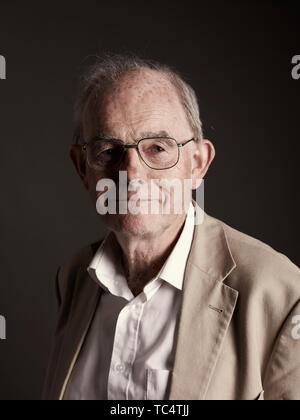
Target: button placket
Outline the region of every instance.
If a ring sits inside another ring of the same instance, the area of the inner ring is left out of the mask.
[[[116,366],[116,370],[119,372],[123,372],[125,369],[124,365],[122,364],[117,364]]]
[[[130,386],[132,368],[136,355],[137,350],[136,345],[139,332],[140,313],[143,308],[142,304],[138,299],[135,303],[127,304],[120,313],[117,323],[115,333],[115,337],[111,362],[111,368],[109,373],[108,394],[108,399],[127,399]]]
[[[129,394],[133,392],[131,391],[130,390],[132,370],[133,365],[136,358],[138,337],[140,332],[140,322],[142,314],[143,308],[143,304],[138,301],[140,303],[130,304],[131,308],[132,306],[133,312],[131,312],[130,325],[129,327],[132,332],[131,349],[131,357],[130,362],[128,358],[128,362],[130,367],[130,371],[126,392],[126,399],[129,399]]]
[[[108,399],[122,399],[126,400],[126,391],[131,368],[127,362],[130,358],[130,346],[128,346],[128,342],[132,339],[128,331],[128,323],[130,319],[130,314],[127,310],[123,310],[128,307],[126,305],[119,314],[116,326],[114,342],[108,381]]]

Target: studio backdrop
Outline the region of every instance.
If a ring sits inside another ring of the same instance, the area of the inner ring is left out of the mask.
[[[19,1],[2,0],[0,4],[0,135],[1,195],[0,218],[1,227],[0,302],[0,399],[40,399],[55,321],[54,278],[58,267],[76,250],[103,237],[104,229],[99,223],[95,210],[76,173],[68,155],[73,133],[73,106],[78,86],[78,80],[84,69],[105,52],[132,53],[168,64],[176,69],[194,88],[197,93],[205,138],[212,140],[217,154],[205,178],[205,211],[237,229],[257,238],[283,253],[299,266],[299,131],[300,55],[299,4],[287,1],[163,1],[157,2],[80,0],[55,2]]]

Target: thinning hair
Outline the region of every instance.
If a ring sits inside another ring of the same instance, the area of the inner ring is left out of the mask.
[[[73,139],[74,143],[80,143],[83,138],[83,122],[88,118],[90,123],[97,124],[97,113],[101,100],[110,89],[128,72],[135,69],[142,69],[144,68],[154,70],[162,74],[171,84],[176,90],[183,107],[195,139],[202,141],[203,137],[202,126],[197,98],[194,89],[172,68],[168,65],[152,60],[141,58],[135,55],[106,54],[101,57],[97,57],[96,63],[89,67],[86,72],[82,75],[74,108],[74,134]]]

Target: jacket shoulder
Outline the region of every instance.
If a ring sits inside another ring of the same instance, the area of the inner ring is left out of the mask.
[[[231,254],[236,264],[236,269],[231,273],[229,281],[233,286],[242,291],[244,295],[250,296],[254,294],[258,298],[270,300],[275,305],[290,307],[296,303],[300,298],[300,269],[287,256],[282,253],[277,251],[269,245],[253,237],[239,231],[233,228],[221,221],[219,221],[222,225]]]
[[[229,245],[234,255],[240,262],[249,260],[254,264],[261,268],[261,265],[271,269],[274,268],[280,268],[291,272],[299,276],[300,272],[299,268],[284,254],[276,250],[269,245],[247,234],[243,233],[221,221],[220,222],[223,227]]]

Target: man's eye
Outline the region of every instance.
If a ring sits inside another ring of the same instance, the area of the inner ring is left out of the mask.
[[[108,148],[106,149],[101,150],[96,154],[99,156],[103,156],[101,157],[107,156],[111,156],[117,153],[119,151],[115,148]]]
[[[111,155],[114,151],[114,149],[107,149],[102,152],[103,153],[109,155]]]
[[[153,151],[156,152],[161,152],[165,150],[161,147],[162,146],[157,145],[154,145],[153,147]]]

